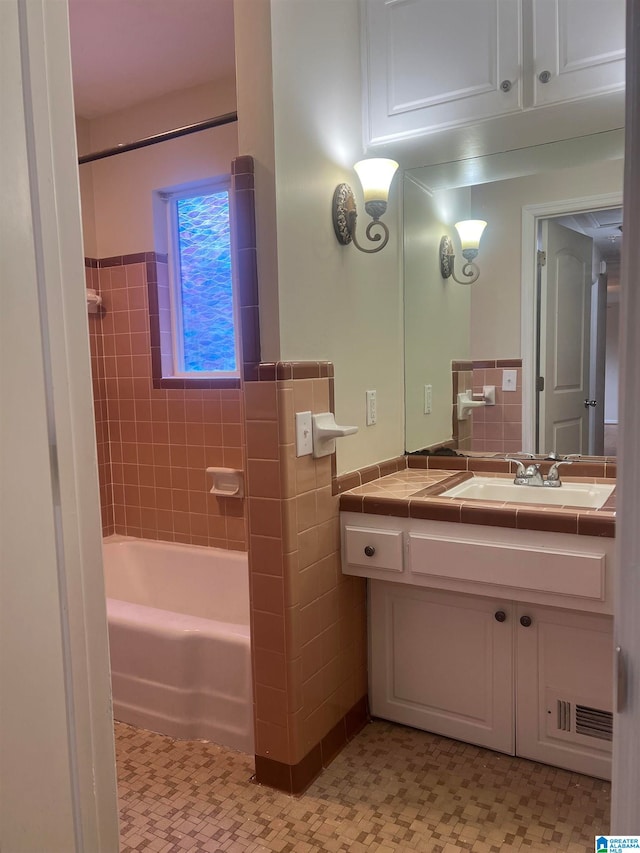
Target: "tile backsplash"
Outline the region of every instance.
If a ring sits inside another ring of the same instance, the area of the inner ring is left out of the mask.
[[[452,433],[456,448],[462,451],[509,453],[522,451],[522,363],[521,359],[452,361]],[[496,405],[474,409],[470,418],[465,421],[457,421],[457,392],[471,389],[474,395],[481,395],[485,385],[493,385],[496,389]],[[504,370],[514,370],[516,374],[516,386],[514,391],[502,391]]]
[[[471,440],[471,450],[476,451],[507,453],[522,451],[522,361],[514,359],[490,361],[473,361],[472,386],[473,393],[481,394],[484,385],[493,385],[496,389],[496,405],[475,409],[472,416],[473,420]],[[503,375],[504,370],[514,370],[516,374],[516,386],[514,391],[502,391]]]

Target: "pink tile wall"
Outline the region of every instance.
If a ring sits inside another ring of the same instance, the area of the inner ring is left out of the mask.
[[[256,714],[256,755],[287,766],[298,765],[367,693],[365,585],[360,579],[345,576],[341,573],[338,497],[332,493],[331,458],[295,457],[294,418],[295,411],[330,411],[330,378],[250,382],[245,385],[246,399],[250,545],[249,554],[252,603],[252,628]]]
[[[148,290],[148,274],[157,272],[153,252],[100,262],[98,269],[89,273],[104,301],[101,315],[90,323],[95,329],[91,336],[95,352],[96,425],[100,466],[104,532],[243,550],[247,547],[245,499],[220,498],[209,494],[210,483],[204,470],[211,465],[245,469],[243,396],[240,389],[155,389],[152,382]]]
[[[95,422],[99,480],[103,535],[109,535],[114,532],[113,499],[109,442],[109,424],[102,326],[103,311],[88,315]],[[85,267],[86,287],[99,291],[99,272],[95,261],[87,259]]]
[[[513,361],[507,363],[497,362],[497,366],[490,367],[478,366],[474,363],[472,384],[473,394],[481,394],[483,385],[494,385],[496,389],[496,405],[473,410],[471,450],[478,451],[508,453],[522,451],[522,367]],[[502,391],[503,369],[517,370],[516,391]]]

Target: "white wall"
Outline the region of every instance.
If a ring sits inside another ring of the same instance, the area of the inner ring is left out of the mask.
[[[85,257],[97,258],[97,247],[95,221],[93,177],[92,166],[88,164],[79,169],[83,239]],[[75,121],[77,146],[79,153],[87,153],[91,150],[89,121],[77,116]]]
[[[151,200],[153,190],[230,172],[231,160],[238,154],[237,124],[234,123],[80,166],[86,255],[104,257],[154,250],[153,214]],[[235,110],[235,79],[203,85],[176,92],[88,122],[79,121],[81,153],[93,152],[193,123]],[[95,242],[91,253],[91,232],[87,212],[91,207],[94,212]]]
[[[272,56],[271,35],[271,0],[244,0],[234,3],[234,20],[238,122],[238,146],[241,154],[253,156],[254,162],[258,283],[260,310],[260,336],[262,360],[271,363],[280,358],[280,326],[278,280],[278,252],[276,218]]]
[[[471,318],[471,354],[473,359],[492,358],[521,358],[520,321],[521,304],[520,293],[522,230],[521,210],[523,206],[621,191],[623,178],[623,161],[613,160],[576,168],[556,170],[545,173],[480,185],[472,189],[471,204],[473,216],[487,220],[488,225],[483,236],[478,261],[481,271],[480,280],[472,287]]]
[[[380,254],[368,255],[338,244],[332,227],[331,200],[336,185],[344,180],[353,185],[357,179],[351,165],[363,156],[362,146],[358,3],[320,0],[273,0],[271,16],[277,231],[278,239],[278,287],[281,358],[286,360],[325,359],[334,362],[336,418],[342,423],[359,425],[359,434],[338,441],[337,460],[339,472],[355,469],[403,452],[402,289],[400,270],[399,181],[393,185],[386,219],[392,234],[389,244]],[[378,420],[376,426],[365,427],[365,390],[377,390]],[[368,220],[359,201],[360,227]]]
[[[451,279],[444,281],[440,275],[439,248],[441,237],[445,234],[452,236],[454,222],[468,217],[470,188],[441,191],[433,195],[406,176],[404,183],[404,290],[406,449],[411,451],[451,439],[452,433],[452,386],[451,361],[468,359],[470,350],[470,318],[471,288],[457,284]],[[432,414],[424,414],[424,384],[432,384]]]
[[[607,305],[606,332],[605,408],[604,417],[606,423],[618,423],[619,365],[619,344],[620,302],[615,302]]]

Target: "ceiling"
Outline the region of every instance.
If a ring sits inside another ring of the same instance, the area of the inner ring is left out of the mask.
[[[78,116],[89,119],[116,111],[169,92],[233,76],[235,72],[233,16],[233,0],[69,0],[69,4],[75,109]]]

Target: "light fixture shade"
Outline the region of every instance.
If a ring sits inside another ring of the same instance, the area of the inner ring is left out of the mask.
[[[355,163],[354,168],[360,180],[362,187],[365,202],[376,201],[387,202],[390,184],[399,164],[394,160],[383,158],[370,158]]]
[[[477,251],[482,234],[487,224],[485,220],[466,220],[455,223],[455,227],[458,233],[460,239],[462,251],[471,249]]]

